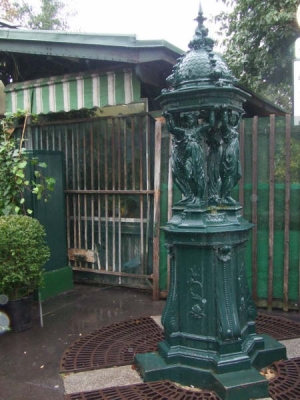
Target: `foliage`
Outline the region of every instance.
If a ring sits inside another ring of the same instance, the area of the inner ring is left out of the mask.
[[[296,183],[300,183],[300,160],[299,156],[300,152],[300,145],[299,141],[292,137],[290,147],[291,145],[291,158],[289,166],[291,179],[291,182]],[[279,150],[276,157],[275,164],[275,178],[277,182],[285,182],[286,168],[287,164],[286,163],[286,145],[284,141],[279,145]]]
[[[69,28],[67,18],[75,13],[68,11],[65,3],[58,0],[39,0],[39,8],[34,7],[29,1],[27,2],[23,1],[21,2],[17,1],[3,0],[0,8],[0,12],[2,12],[2,18],[3,18],[24,27],[32,29],[49,30],[66,30]]]
[[[0,215],[21,214],[31,214],[32,210],[26,208],[26,193],[32,193],[39,200],[44,199],[46,202],[50,196],[49,191],[54,191],[55,179],[52,177],[47,177],[43,175],[43,170],[48,166],[44,163],[42,163],[36,158],[31,158],[23,147],[28,114],[25,113],[25,117],[22,134],[21,138],[16,138],[14,134],[15,130],[12,126],[12,116],[9,116],[1,121],[0,130]],[[30,180],[27,175],[28,168],[31,163],[33,171],[33,179]]]
[[[57,120],[61,121],[65,121],[76,120],[94,117],[96,112],[95,109],[82,109],[80,110],[74,110],[67,112],[59,112],[46,114],[39,117],[39,121],[43,123],[46,122],[57,121]]]
[[[0,293],[7,295],[10,300],[16,299],[27,295],[39,287],[43,281],[43,267],[50,257],[50,251],[45,241],[45,229],[38,220],[27,216],[19,215],[0,216]]]
[[[16,17],[15,11],[16,11],[10,0],[2,0],[0,6],[0,13],[1,17],[10,21],[14,21]]]
[[[300,31],[296,19],[296,11],[300,0],[218,0],[230,6],[234,6],[229,13],[223,12],[217,17],[226,33],[226,37],[224,41],[225,50],[224,57],[236,77],[245,85],[262,95],[267,96],[277,104],[287,108],[291,109],[292,81],[292,68],[294,45],[295,40],[299,37]]]

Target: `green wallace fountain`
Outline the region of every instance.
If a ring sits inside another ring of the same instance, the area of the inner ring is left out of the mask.
[[[252,225],[241,216],[241,205],[231,197],[231,192],[241,178],[239,155],[238,127],[243,111],[242,105],[249,96],[236,86],[236,80],[221,56],[213,51],[213,40],[208,37],[208,31],[203,24],[205,19],[200,5],[195,34],[189,45],[189,50],[179,58],[167,80],[168,89],[163,90],[160,99],[168,130],[173,140],[171,156],[173,180],[182,193],[182,200],[174,205],[172,218],[163,229],[171,261],[171,276],[170,289],[162,319],[165,339],[159,343],[157,352],[136,355],[135,363],[144,381],[169,380],[187,386],[213,390],[224,400],[244,400],[268,397],[268,382],[260,370],[278,360],[286,358],[286,348],[269,336],[256,334],[255,322],[256,308],[252,300],[247,281],[245,263],[245,250]]]

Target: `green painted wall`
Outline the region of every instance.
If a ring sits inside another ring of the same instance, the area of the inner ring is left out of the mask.
[[[44,285],[39,290],[41,297],[42,302],[47,299],[70,290],[73,289],[73,272],[71,267],[67,266],[68,267],[60,268],[55,270],[49,271],[44,272]]]
[[[45,265],[45,283],[41,290],[42,300],[73,288],[73,279],[71,266],[68,268],[66,226],[65,199],[64,188],[64,164],[63,153],[59,151],[33,150],[35,151],[29,152],[30,158],[38,157],[39,161],[47,164],[47,168],[43,171],[44,175],[54,177],[56,181],[54,192],[51,192],[51,197],[46,203],[42,200],[38,201],[34,195],[27,199],[29,208],[33,209],[33,217],[37,218],[44,226],[46,231],[46,239],[51,251],[51,255],[49,260]],[[28,172],[30,179],[34,179],[34,171],[31,166]]]

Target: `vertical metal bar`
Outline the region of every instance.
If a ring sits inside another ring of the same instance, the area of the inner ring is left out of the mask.
[[[138,129],[139,147],[139,189],[143,191],[143,136],[143,128],[141,123],[143,118],[137,117],[136,116],[137,120]],[[145,258],[144,237],[144,202],[143,195],[140,195],[140,231],[141,253],[141,263],[143,272],[144,274],[145,264]]]
[[[97,138],[96,144],[97,154],[97,189],[100,190],[101,188],[101,176],[102,172],[101,167],[100,160],[104,159],[104,154],[102,157],[101,150],[105,153],[106,149],[104,144],[104,146],[102,146],[102,139],[104,135],[103,135],[100,121],[98,121],[96,127],[96,135],[95,139]],[[100,246],[98,247],[98,251],[103,251],[104,248],[103,243],[102,233],[101,228],[102,230],[101,216],[102,218],[101,210],[101,206],[102,200],[101,195],[97,195],[98,227],[98,243]],[[102,269],[102,267],[101,262],[102,258],[99,253],[98,262],[100,263],[98,268]],[[98,131],[99,128],[99,133]]]
[[[121,205],[121,196],[119,195],[117,196],[118,204],[118,211],[119,209],[118,216],[118,271],[122,271],[122,249],[121,245],[122,235],[122,224]],[[119,277],[119,284],[121,284],[121,277]]]
[[[135,176],[136,171],[135,168],[135,122],[134,117],[131,117],[131,152],[132,172],[132,189],[134,190],[136,189]]]
[[[146,188],[148,191],[151,187],[150,177],[150,136],[151,130],[150,123],[150,119],[148,115],[146,115],[144,121],[146,133],[145,141],[146,149],[146,184]],[[146,213],[147,213],[146,220],[146,226],[145,249],[145,269],[144,273],[146,273],[149,260],[149,244],[150,222],[150,207],[151,201],[150,196],[151,195],[147,194],[146,199],[146,208],[147,206]]]
[[[139,189],[142,190],[143,190],[144,173],[143,162],[144,154],[143,131],[143,121],[142,117],[137,117],[138,130],[139,140],[139,183]]]
[[[112,124],[111,122],[111,169],[112,185],[111,189],[114,190],[116,189],[116,159],[115,140],[115,120],[113,117],[111,120]]]
[[[121,138],[120,129],[121,118],[118,118],[117,121],[117,182],[118,180],[117,185],[118,190],[121,190]]]
[[[76,130],[75,125],[73,130],[72,128],[71,135],[72,156],[72,189],[76,189],[76,175],[75,160],[77,157],[75,158],[75,142]],[[77,196],[73,195],[73,223],[73,236],[74,234],[73,242],[74,248],[78,248],[77,239],[77,219],[78,217],[77,212],[76,201],[76,197]]]
[[[161,169],[161,148],[162,126],[161,122],[157,121],[155,123],[155,133],[154,174],[154,207],[153,230],[153,289],[152,296],[155,301],[159,300],[159,275],[160,253],[160,191]]]
[[[123,160],[124,180],[124,185],[123,183],[124,190],[127,190],[128,186],[128,174],[127,153],[128,149],[127,138],[127,124],[128,118],[124,118],[122,121],[123,125]],[[127,210],[128,204],[126,199],[124,203],[125,215],[124,215],[126,218],[127,214]],[[122,262],[121,260],[120,269],[121,271],[122,269]],[[122,244],[121,242],[120,246],[121,252],[122,250]],[[130,252],[130,247],[129,250],[128,254],[132,254]],[[129,241],[129,246],[131,245],[131,241]],[[122,236],[120,238],[122,241]]]
[[[112,267],[113,271],[116,271],[116,195],[113,194],[112,197]],[[112,174],[112,190],[116,190],[116,177],[117,173],[116,168],[116,159],[115,138],[116,131],[115,127],[116,121],[113,117],[112,121],[111,140],[111,144]]]
[[[118,202],[118,270],[122,272],[122,250],[121,246],[122,234],[122,205],[120,193],[117,198]],[[121,190],[122,186],[121,180],[122,178],[122,160],[121,162],[122,155],[122,151],[121,128],[122,118],[118,118],[118,136],[117,140],[118,150],[118,189]],[[122,282],[120,276],[119,278],[119,284],[123,283]]]
[[[41,150],[43,149],[42,142],[42,135],[39,135],[38,140],[38,149],[42,149]]]
[[[72,161],[72,152],[70,156],[69,153],[69,147],[68,134],[68,130],[65,126],[64,131],[64,142],[65,162],[65,188],[69,190],[69,167],[68,169],[69,161],[69,157],[71,157],[71,163]],[[66,197],[66,215],[67,219],[66,223],[67,227],[67,245],[68,249],[71,248],[71,240],[70,233],[71,235],[70,228],[70,204],[72,196],[72,195],[68,194]],[[73,148],[70,145],[71,149]]]
[[[124,159],[124,166],[123,164],[124,172],[124,190],[127,190],[128,175],[127,168],[127,134],[126,123],[127,119],[125,118],[124,117],[123,124],[123,133],[124,147],[123,151],[124,151],[123,155]]]
[[[33,148],[38,149],[38,139],[37,141],[38,136],[36,135],[40,135],[41,128],[40,126],[36,126],[31,129],[32,145]]]
[[[90,121],[89,132],[90,144],[90,148],[89,152],[90,156],[89,161],[90,159],[90,186],[92,190],[95,188],[94,181],[94,130],[95,124],[91,122]],[[95,225],[94,227],[95,222],[94,201],[94,195],[89,196],[90,204],[90,221],[91,239],[91,243],[90,245],[92,250],[96,249],[95,248]],[[97,264],[96,266],[94,262],[92,266],[93,269],[97,268]]]
[[[83,186],[85,191],[87,188],[87,156],[86,133],[86,128],[85,124],[81,127],[84,129],[81,129],[82,133],[82,138],[83,148],[82,146],[83,152],[82,150],[83,157],[82,155],[83,161]],[[87,194],[83,194],[83,202],[84,202],[83,206],[84,214],[83,218],[84,226],[84,248],[88,250],[87,229]],[[90,158],[89,156],[89,160],[90,162]],[[81,183],[80,186],[81,188]]]
[[[76,148],[78,153],[77,154],[77,161],[76,166],[77,164],[76,172],[77,190],[80,190],[80,154],[81,148],[79,138],[79,127],[77,123],[76,128]],[[82,245],[81,242],[81,201],[80,194],[77,194],[77,212],[78,238],[78,245],[80,249]]]
[[[242,207],[244,207],[244,198],[245,170],[245,124],[244,120],[242,120],[240,126],[240,156],[241,174],[242,176],[239,182],[239,201]]]
[[[108,196],[109,195],[105,194],[105,268],[107,272],[109,264],[108,255],[109,244],[108,240],[109,236],[108,235],[108,228],[109,224],[108,217]],[[106,118],[105,123],[105,133],[104,131],[105,139],[104,138],[105,146],[105,151],[104,155],[105,165],[104,167],[105,173],[104,181],[105,180],[104,184],[106,191],[108,188],[108,150],[109,152],[108,145],[108,121]]]
[[[286,137],[285,144],[286,162],[285,185],[285,198],[284,221],[284,271],[283,294],[283,310],[288,312],[289,286],[289,254],[290,234],[289,230],[290,220],[290,191],[291,175],[290,171],[291,153],[291,115],[286,115]]]
[[[51,128],[47,130],[46,139],[46,150],[49,150],[49,138],[50,132],[48,132],[52,129]]]
[[[275,115],[271,115],[270,118],[269,148],[269,237],[268,274],[268,309],[272,310],[273,290],[274,263],[274,214],[275,206],[274,202],[275,198]]]
[[[55,131],[54,133],[55,128],[53,125],[51,134],[52,140],[52,150],[55,150]]]
[[[58,150],[61,151],[62,151],[62,132],[63,128],[60,129],[62,130],[57,130],[56,128],[56,132],[58,137]]]
[[[257,232],[258,212],[257,208],[258,190],[258,118],[256,115],[253,119],[252,132],[252,221],[254,225],[252,232],[252,294],[254,302],[257,302],[258,298],[257,289]]]

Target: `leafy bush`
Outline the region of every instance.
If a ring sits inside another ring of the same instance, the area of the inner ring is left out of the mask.
[[[6,294],[11,301],[29,294],[39,287],[43,282],[43,267],[50,257],[50,250],[45,240],[46,233],[42,224],[37,220],[28,216],[21,215],[0,216],[0,294]]]

